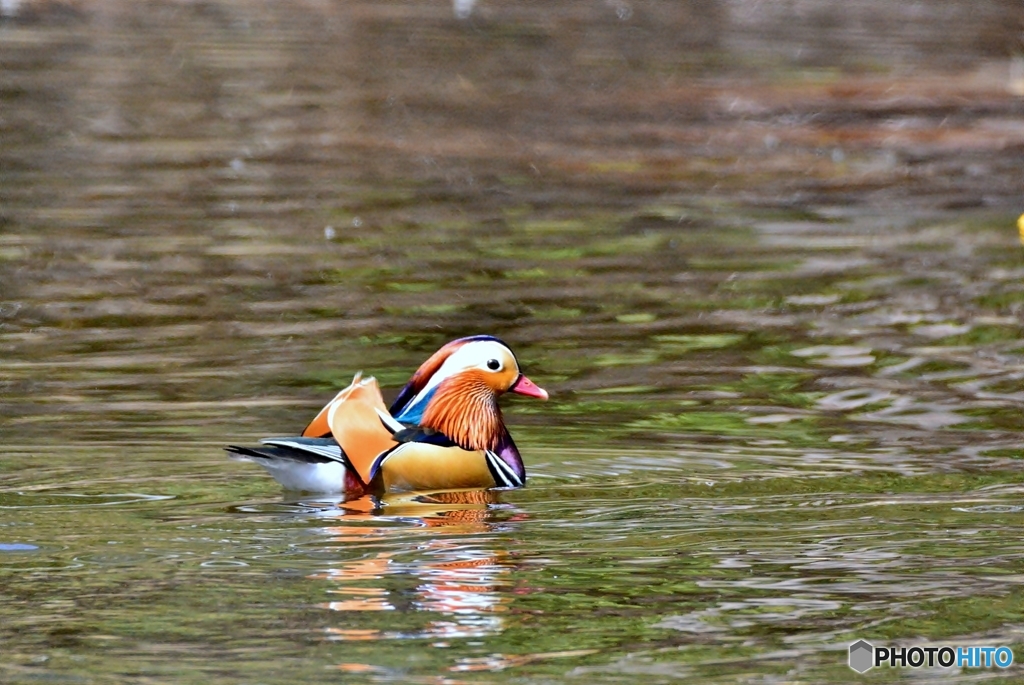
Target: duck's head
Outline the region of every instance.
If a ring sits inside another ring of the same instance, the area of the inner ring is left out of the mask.
[[[392,405],[391,412],[399,421],[420,425],[440,431],[463,446],[472,449],[494,449],[505,433],[496,399],[507,391],[546,400],[549,394],[521,373],[515,356],[505,343],[493,336],[473,336],[452,341],[433,354],[416,372]]]

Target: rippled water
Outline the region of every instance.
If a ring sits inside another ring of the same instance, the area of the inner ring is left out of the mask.
[[[417,683],[850,682],[845,652],[851,641],[1015,645],[1021,655],[1024,385],[1024,261],[1015,225],[1024,170],[1024,72],[1017,0],[915,4],[799,2],[283,3],[223,2],[0,2],[0,680],[7,682],[378,682]],[[392,395],[424,357],[450,338],[483,331],[510,341],[529,375],[553,394],[548,404],[508,400],[505,413],[529,468],[526,489],[468,498],[430,492],[352,501],[284,494],[259,468],[226,460],[221,446],[297,430],[356,370],[374,374]],[[987,670],[873,672],[870,677],[972,681],[1008,675]]]

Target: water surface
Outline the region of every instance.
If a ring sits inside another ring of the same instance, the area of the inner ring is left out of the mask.
[[[0,617],[0,678],[6,682],[290,682],[417,683],[850,682],[845,653],[850,641],[1011,645],[1021,651],[1024,347],[1021,343],[1024,263],[1015,226],[1024,174],[1020,10],[1017,2],[843,3],[652,2],[648,3],[215,2],[0,3]],[[297,430],[357,370],[376,375],[390,398],[425,357],[450,338],[484,332],[504,337],[552,401],[507,400],[506,417],[528,464],[526,489],[468,498],[428,492],[352,501],[284,493],[259,468],[226,460],[221,446]],[[879,670],[870,679],[986,680],[1006,672]]]

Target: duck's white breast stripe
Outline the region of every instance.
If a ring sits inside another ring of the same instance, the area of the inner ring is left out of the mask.
[[[496,481],[498,486],[505,487],[519,487],[523,485],[522,481],[512,468],[507,464],[494,452],[488,450],[484,453]]]

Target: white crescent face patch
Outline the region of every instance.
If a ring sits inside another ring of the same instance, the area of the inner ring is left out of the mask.
[[[518,376],[519,370],[514,356],[506,346],[495,341],[487,340],[467,343],[452,353],[429,379],[425,386],[407,406],[411,406],[424,397],[445,379],[471,369],[475,369],[490,373],[501,373],[510,368],[513,370],[513,377]]]
[[[506,487],[517,488],[523,486],[523,481],[515,471],[507,464],[493,451],[487,450],[485,454],[488,466],[495,480],[498,487]]]

